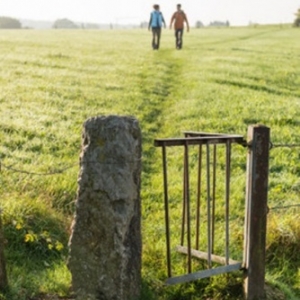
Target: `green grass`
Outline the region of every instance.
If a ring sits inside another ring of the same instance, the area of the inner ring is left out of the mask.
[[[1,31],[0,76],[0,159],[1,163],[0,190],[6,246],[6,254],[10,288],[0,299],[29,299],[41,294],[70,295],[70,274],[66,268],[67,244],[76,195],[82,124],[89,117],[108,114],[133,115],[140,121],[143,137],[142,204],[143,256],[143,299],[239,299],[241,295],[241,274],[237,272],[229,276],[218,276],[189,284],[165,287],[163,283],[166,275],[162,172],[160,149],[153,147],[153,139],[161,137],[178,137],[185,130],[232,133],[245,135],[250,124],[265,124],[271,128],[271,139],[274,144],[300,144],[299,128],[300,82],[300,31],[290,26],[263,26],[254,28],[195,29],[184,35],[184,47],[182,51],[175,50],[173,31],[163,30],[161,48],[158,52],[151,49],[151,33],[145,30],[116,31],[70,30],[39,30]],[[275,207],[299,204],[300,181],[299,148],[275,147],[270,152],[269,205],[271,209],[268,218],[267,255],[267,282],[281,289],[288,299],[300,299],[300,238],[299,207],[275,209]],[[236,259],[242,258],[246,150],[236,145],[233,151],[231,197],[232,205],[231,250]],[[182,190],[182,156],[176,149],[170,150],[171,192],[172,215],[180,219]],[[184,271],[182,257],[172,254],[176,262],[175,273]],[[179,234],[178,224],[173,223],[175,244]],[[219,227],[217,248],[221,248],[223,238]],[[195,163],[196,155],[192,150],[190,162]],[[196,262],[195,267],[202,268],[202,262]],[[218,195],[223,194],[220,186]]]

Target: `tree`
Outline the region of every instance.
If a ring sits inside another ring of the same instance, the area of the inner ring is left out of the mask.
[[[196,21],[195,27],[198,28],[204,27],[204,25],[201,21],[197,20],[199,21]]]
[[[148,28],[148,22],[144,21],[140,23],[140,28]]]
[[[53,27],[53,28],[58,29],[77,29],[78,27],[74,22],[68,19],[64,18],[65,19],[59,19],[54,22]]]
[[[20,29],[22,27],[20,22],[19,21],[19,20],[9,17],[6,17],[2,16],[1,18],[0,16],[0,28],[5,29]]]
[[[300,10],[299,8],[296,14],[295,12],[296,18],[294,22],[294,26],[296,27],[300,27]]]
[[[222,21],[212,21],[214,22],[210,22],[209,26],[214,27],[229,27],[230,25],[229,21],[224,22]]]

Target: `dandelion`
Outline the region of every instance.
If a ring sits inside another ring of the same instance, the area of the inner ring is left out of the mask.
[[[34,242],[35,240],[35,236],[33,234],[27,233],[24,238],[25,243],[30,242]]]
[[[57,240],[55,244],[55,248],[57,251],[61,251],[64,247],[62,243],[58,241]]]
[[[21,230],[23,228],[21,224],[19,223],[17,223],[15,227],[17,230]]]

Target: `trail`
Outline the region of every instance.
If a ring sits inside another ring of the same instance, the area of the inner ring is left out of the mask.
[[[145,174],[150,174],[153,170],[155,149],[153,145],[154,139],[160,137],[160,132],[164,126],[172,126],[175,124],[166,124],[169,108],[175,103],[176,99],[175,95],[180,82],[180,75],[182,71],[182,60],[174,57],[169,50],[163,51],[154,53],[152,65],[148,67],[147,72],[140,73],[140,87],[143,95],[140,107],[139,116],[142,125],[143,145],[143,159],[144,157],[143,167]]]

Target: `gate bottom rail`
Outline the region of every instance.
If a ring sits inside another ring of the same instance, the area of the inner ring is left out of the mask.
[[[167,285],[171,285],[180,283],[184,283],[212,276],[239,270],[243,269],[242,268],[242,263],[235,260],[229,259],[228,265],[223,266],[205,270],[203,270],[187,274],[168,278],[165,283]],[[208,253],[193,249],[190,249],[191,256],[195,258],[199,259],[208,260]],[[221,264],[226,264],[226,258],[217,255],[211,254],[211,261]],[[182,254],[188,255],[189,251],[188,247],[182,246],[180,245],[176,247],[176,251]]]
[[[196,272],[179,276],[169,278],[165,281],[166,285],[171,285],[181,283],[185,283],[213,276],[234,271],[237,271],[242,269],[242,263],[235,263],[237,264],[232,264],[225,266],[218,267],[211,269]]]

